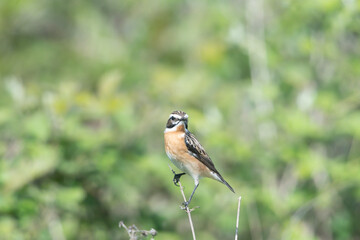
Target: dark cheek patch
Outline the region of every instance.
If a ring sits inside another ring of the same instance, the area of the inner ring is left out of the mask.
[[[170,120],[167,122],[166,128],[171,128],[175,126],[176,124]]]

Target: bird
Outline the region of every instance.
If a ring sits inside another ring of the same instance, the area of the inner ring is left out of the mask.
[[[183,172],[183,173],[176,174],[173,170],[174,176],[173,181],[176,186],[179,181],[181,176],[188,173],[194,180],[195,186],[189,200],[183,203],[184,207],[188,207],[199,184],[199,179],[206,177],[219,181],[225,185],[234,193],[236,192],[221,175],[215,167],[214,163],[206,152],[204,148],[192,133],[188,129],[188,114],[182,111],[173,111],[170,115],[167,121],[164,133],[164,137],[165,151],[168,157],[175,166]]]

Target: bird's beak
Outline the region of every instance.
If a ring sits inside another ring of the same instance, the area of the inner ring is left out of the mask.
[[[183,121],[186,128],[187,130],[188,126],[187,119],[186,118],[182,118],[181,121]]]

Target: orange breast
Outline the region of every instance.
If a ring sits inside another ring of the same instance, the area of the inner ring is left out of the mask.
[[[172,156],[177,160],[181,161],[183,157],[183,155],[187,153],[187,146],[186,148],[184,137],[185,139],[185,133],[183,132],[176,131],[174,132],[168,132],[164,134],[165,146],[165,148],[166,152]]]
[[[185,143],[185,132],[177,131],[169,132],[164,133],[165,147],[167,154],[173,163],[180,169],[189,174],[194,178],[203,177],[208,177],[212,178],[212,176],[209,169],[197,159],[188,153],[188,150]]]

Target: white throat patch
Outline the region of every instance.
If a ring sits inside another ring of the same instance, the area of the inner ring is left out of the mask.
[[[172,132],[177,131],[177,129],[180,125],[184,125],[184,123],[182,122],[178,122],[180,123],[171,128],[165,128],[164,133],[168,132]],[[183,127],[186,129],[185,132],[187,130],[185,126]]]

